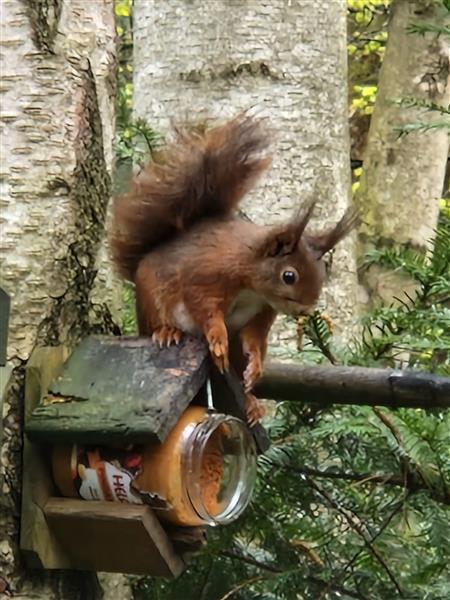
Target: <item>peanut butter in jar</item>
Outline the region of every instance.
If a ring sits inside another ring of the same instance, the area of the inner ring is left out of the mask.
[[[238,419],[226,415],[208,412],[204,407],[191,406],[182,415],[163,444],[152,444],[126,450],[114,448],[82,448],[75,446],[68,448],[55,448],[53,454],[53,472],[56,485],[63,495],[88,499],[141,503],[150,498],[150,503],[160,518],[181,525],[213,525],[231,522],[241,514],[250,500],[256,475],[256,448],[252,437],[246,425]],[[165,501],[152,502],[152,498]]]

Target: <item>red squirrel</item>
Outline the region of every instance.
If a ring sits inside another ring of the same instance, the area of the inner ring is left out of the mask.
[[[128,193],[114,201],[110,239],[114,261],[121,275],[135,284],[139,334],[151,336],[161,346],[179,342],[184,332],[205,336],[213,362],[222,373],[229,365],[229,338],[240,341],[238,355],[232,363],[242,377],[247,399],[247,417],[250,425],[260,419],[264,412],[250,391],[261,374],[270,329],[278,312],[298,316],[310,311],[318,299],[324,277],[324,267],[321,258],[355,226],[358,216],[349,209],[335,226],[319,234],[305,232],[313,207],[312,203],[301,210],[286,224],[263,227],[241,218],[235,213],[238,204],[272,162],[268,153],[269,137],[262,120],[242,113],[226,124],[204,131],[177,131],[176,139],[159,158],[131,180]]]

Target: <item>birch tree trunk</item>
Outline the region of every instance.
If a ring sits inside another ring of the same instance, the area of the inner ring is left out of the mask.
[[[277,133],[274,143],[274,164],[269,174],[250,197],[244,209],[256,222],[269,223],[287,219],[298,206],[313,195],[318,197],[317,220],[322,224],[335,221],[347,208],[349,187],[349,143],[347,110],[346,1],[318,2],[311,0],[273,0],[266,2],[251,0],[216,0],[209,2],[180,0],[164,1],[134,0],[135,113],[163,133],[167,133],[170,123],[211,117],[223,120],[241,110],[252,107],[269,118]],[[336,251],[331,279],[323,297],[328,310],[343,330],[353,319],[356,291],[356,272],[353,239],[347,239]]]
[[[450,24],[449,14],[440,2],[425,0],[393,0],[387,48],[379,80],[377,98],[371,122],[358,200],[362,205],[365,224],[361,229],[360,254],[371,248],[379,248],[408,246],[425,250],[428,241],[433,238],[439,211],[439,202],[442,192],[449,147],[448,131],[433,130],[426,133],[415,133],[399,138],[395,128],[410,123],[436,121],[436,114],[419,109],[407,109],[399,107],[395,100],[408,97],[414,97],[446,106],[450,105],[450,84],[449,73],[450,41],[448,37],[430,33],[423,35],[408,33],[407,27],[413,23],[422,22],[442,27]],[[395,296],[401,297],[403,290],[413,294],[412,283],[395,273],[374,266],[362,273],[361,280],[366,288],[366,303],[378,303],[381,299],[390,304]]]
[[[95,574],[26,571],[21,563],[18,545],[21,485],[21,461],[23,388],[25,364],[35,345],[73,344],[89,331],[114,331],[112,277],[105,258],[104,223],[109,198],[115,87],[115,55],[113,1],[58,0],[26,2],[19,0],[2,0],[1,22],[2,80],[0,89],[2,108],[0,119],[2,135],[2,159],[0,165],[2,183],[0,255],[2,286],[11,296],[12,311],[9,334],[8,360],[14,367],[12,382],[3,407],[3,443],[1,453],[0,548],[0,597],[53,599],[94,598],[101,592]]]

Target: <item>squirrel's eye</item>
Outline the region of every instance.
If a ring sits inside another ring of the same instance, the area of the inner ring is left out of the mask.
[[[297,275],[294,271],[290,270],[287,270],[282,273],[282,279],[284,283],[288,285],[294,285],[297,279]]]

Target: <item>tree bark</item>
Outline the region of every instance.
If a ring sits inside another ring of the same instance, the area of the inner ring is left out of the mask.
[[[257,112],[268,116],[276,132],[273,167],[242,208],[255,222],[268,223],[288,219],[299,206],[313,196],[320,200],[315,216],[321,225],[333,222],[344,212],[349,200],[349,144],[347,110],[346,5],[344,0],[321,3],[305,0],[258,2],[251,0],[218,0],[207,2],[181,0],[165,1],[134,0],[135,114],[165,134],[171,122],[190,121],[210,117],[223,120],[243,109],[254,107]],[[342,332],[353,320],[356,298],[356,273],[353,238],[338,245],[334,258],[331,278],[322,299]],[[288,339],[283,339],[283,347],[288,348]],[[291,348],[296,350],[291,334]]]
[[[436,228],[449,148],[448,130],[433,130],[426,133],[413,133],[399,138],[395,129],[407,123],[437,121],[436,114],[422,109],[404,109],[394,101],[408,97],[414,97],[446,106],[450,104],[450,87],[449,70],[450,40],[447,36],[430,33],[423,35],[409,33],[406,28],[413,23],[429,23],[436,26],[443,26],[450,23],[449,14],[440,2],[425,0],[394,0],[386,52],[380,75],[376,102],[371,122],[358,201],[361,205],[365,224],[361,229],[360,255],[372,248],[413,247],[425,251],[428,241],[432,239]],[[361,278],[366,291],[365,303],[392,302],[395,296],[402,296],[404,290],[414,295],[414,285],[406,278],[377,266],[361,271]]]
[[[0,592],[17,598],[80,599],[94,598],[101,593],[95,574],[28,571],[21,562],[18,544],[20,507],[23,386],[26,361],[35,345],[73,344],[90,331],[114,331],[115,300],[111,272],[105,259],[104,226],[110,192],[115,85],[115,32],[112,0],[97,2],[54,0],[3,0],[1,21],[2,69],[1,100],[2,158],[0,168],[2,180],[0,256],[2,285],[11,296],[8,360],[14,367],[12,382],[3,406],[3,440],[1,457],[0,542]]]

